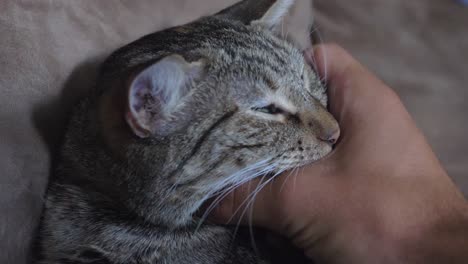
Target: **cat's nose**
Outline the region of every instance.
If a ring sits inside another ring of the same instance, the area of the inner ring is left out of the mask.
[[[327,142],[331,144],[335,144],[339,138],[340,134],[340,130],[339,127],[335,127],[329,131],[325,131],[321,133],[318,137],[321,140]]]
[[[340,136],[340,130],[338,122],[326,108],[317,103],[314,110],[304,114],[304,120],[308,120],[307,124],[313,132],[318,140],[326,142],[330,144],[335,144],[338,140]]]

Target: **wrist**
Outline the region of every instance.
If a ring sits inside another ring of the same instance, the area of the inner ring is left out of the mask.
[[[454,208],[445,214],[439,215],[436,220],[429,225],[424,225],[420,228],[416,228],[405,236],[401,236],[392,242],[400,259],[404,260],[410,263],[465,263],[468,259],[468,205],[464,202],[460,207]]]
[[[464,200],[459,206],[450,206],[451,208],[445,211],[440,211],[434,212],[434,215],[427,215],[423,218],[412,221],[389,223],[385,223],[381,229],[363,228],[360,233],[353,233],[353,238],[347,247],[343,246],[348,250],[343,252],[348,261],[342,258],[332,263],[355,263],[349,261],[349,259],[356,260],[356,263],[410,263],[414,264],[425,263],[465,263],[468,259],[468,206]]]
[[[398,224],[399,227],[392,227],[385,230],[378,231],[373,228],[365,227],[359,228],[355,227],[353,232],[343,232],[322,241],[314,247],[309,248],[306,252],[309,256],[319,256],[320,263],[329,263],[338,264],[345,263],[349,264],[358,263],[362,264],[373,263],[389,263],[387,264],[400,263],[424,264],[431,263],[465,263],[468,259],[468,205],[465,204],[458,212],[452,212],[452,214],[439,217],[437,221],[434,221],[429,224],[425,223],[415,226],[408,224],[409,225]]]
[[[321,226],[316,223],[312,225],[305,223],[296,226],[296,233],[289,232],[291,238],[296,245],[304,249],[308,256],[316,259],[321,263],[359,263],[363,264],[370,263],[465,263],[468,259],[468,202],[461,196],[448,194],[436,196],[439,201],[427,201],[425,208],[417,207],[420,201],[413,203],[417,199],[402,195],[395,203],[398,210],[389,210],[392,206],[387,203],[376,203],[377,209],[359,211],[354,207],[352,215],[343,215],[333,218],[339,218],[336,223],[331,220]],[[451,194],[455,194],[457,190],[453,189]],[[313,230],[308,228],[313,226]]]

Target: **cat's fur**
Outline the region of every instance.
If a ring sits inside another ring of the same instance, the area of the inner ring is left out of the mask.
[[[235,236],[232,228],[205,223],[198,227],[199,219],[193,215],[207,199],[249,179],[269,174],[268,179],[281,172],[317,160],[330,152],[338,130],[337,122],[326,110],[327,97],[324,87],[305,59],[302,51],[280,33],[282,18],[295,1],[289,0],[267,1],[246,0],[213,16],[205,17],[186,25],[169,29],[146,36],[113,53],[103,65],[95,93],[84,100],[74,110],[61,152],[59,165],[49,187],[39,234],[38,263],[273,263],[272,254],[258,254],[252,248],[249,237]],[[259,240],[259,249],[268,248]]]

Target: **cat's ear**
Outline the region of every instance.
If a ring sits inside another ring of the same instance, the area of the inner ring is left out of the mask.
[[[192,62],[187,62],[181,55],[169,55],[139,72],[130,82],[127,97],[127,107],[125,117],[127,122],[134,134],[142,138],[148,137],[152,135],[165,135],[171,132],[177,120],[173,120],[178,108],[184,100],[195,80],[199,79],[203,74],[205,68],[205,64],[204,60]]]
[[[217,15],[240,21],[246,24],[259,24],[273,30],[277,30],[282,23],[284,18],[291,9],[296,0],[245,0],[223,10],[219,13]]]

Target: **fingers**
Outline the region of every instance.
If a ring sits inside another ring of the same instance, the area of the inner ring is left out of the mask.
[[[350,88],[353,76],[361,76],[359,63],[352,58],[347,52],[340,47],[334,44],[326,44],[314,47],[314,59],[316,66],[315,66],[319,74],[327,86],[329,99],[329,110],[342,126],[343,116],[346,112],[344,108],[347,99]]]
[[[371,124],[375,117],[382,117],[382,111],[394,108],[396,103],[401,108],[401,102],[395,92],[378,79],[343,49],[335,44],[316,45],[314,52],[316,67],[321,77],[325,79],[328,89],[330,111],[339,122],[341,128],[348,131],[353,127],[358,127],[364,124]]]
[[[321,77],[325,79],[327,83],[339,79],[341,75],[352,67],[357,67],[355,66],[360,64],[347,52],[342,48],[335,44],[325,44],[321,45],[314,46],[314,53],[315,61],[318,72]]]

